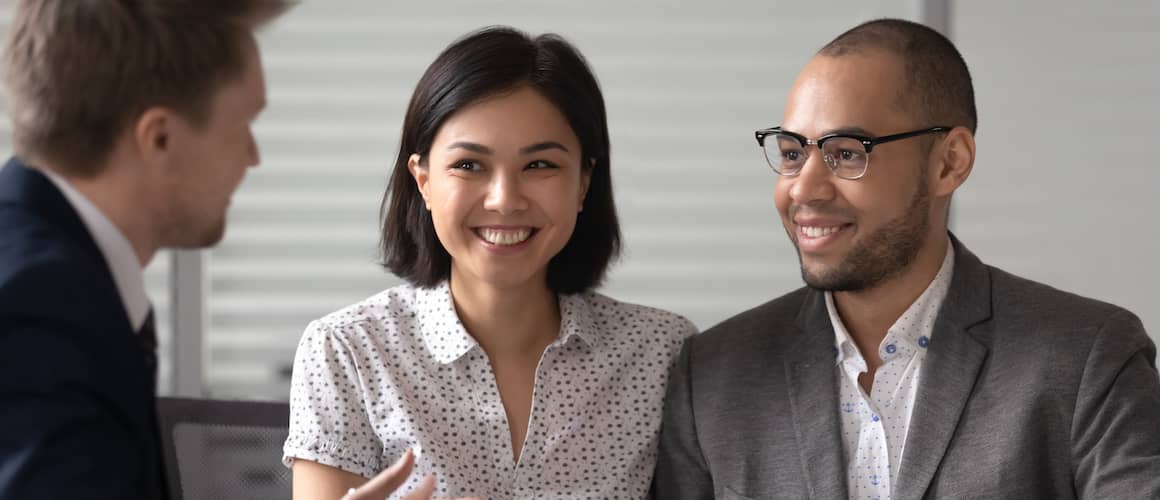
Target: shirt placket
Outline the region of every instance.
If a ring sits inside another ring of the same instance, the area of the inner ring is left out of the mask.
[[[480,348],[479,354],[472,357],[468,370],[468,377],[473,390],[469,391],[477,406],[483,410],[481,418],[485,424],[487,444],[495,454],[494,471],[499,480],[492,483],[492,489],[506,498],[510,498],[516,475],[516,466],[511,449],[511,435],[495,376],[487,357]]]
[[[858,376],[867,369],[864,359],[859,356],[842,363],[848,380],[858,395],[859,403],[857,413],[860,423],[860,428],[851,478],[853,498],[882,500],[890,498],[890,479],[889,458],[884,427],[879,408],[873,399],[867,396],[858,383]],[[879,383],[876,376],[874,386],[877,387]]]
[[[542,451],[541,438],[545,434],[544,409],[549,403],[546,399],[550,392],[551,379],[548,375],[550,369],[556,358],[556,353],[560,340],[549,345],[542,355],[535,372],[531,408],[528,425],[525,435],[525,441],[522,448],[519,461],[515,464],[515,474],[513,478],[513,498],[533,500],[537,497],[538,492],[528,484],[529,478],[536,476],[535,472],[544,462],[539,456]]]

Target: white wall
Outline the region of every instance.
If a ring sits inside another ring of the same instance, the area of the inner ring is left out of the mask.
[[[508,24],[533,32],[557,31],[574,42],[589,59],[605,91],[612,137],[614,182],[627,245],[625,258],[613,269],[604,292],[615,297],[676,310],[704,327],[801,285],[796,259],[777,218],[772,199],[773,178],[751,134],[780,120],[787,90],[800,66],[828,39],[859,22],[884,13],[899,15],[922,1],[825,2],[750,0],[730,2],[496,1],[383,2],[374,0],[309,0],[261,35],[271,105],[256,127],[264,161],[236,194],[227,238],[207,259],[206,377],[213,396],[284,398],[287,385],[278,370],[288,363],[305,322],[399,282],[375,265],[378,208],[409,94],[426,65],[455,37],[486,24]],[[1160,315],[1150,284],[1160,281],[1160,235],[1152,219],[1159,211],[1160,155],[1155,153],[1160,76],[1154,51],[1160,48],[1158,4],[1139,2],[1115,10],[1082,2],[976,0],[953,3],[950,28],[975,76],[981,122],[977,168],[956,199],[954,223],[958,235],[984,260],[1025,276],[1127,306],[1142,316],[1154,336],[1160,333]],[[149,272],[151,295],[164,309],[166,281],[163,257]],[[0,32],[5,32],[12,1],[0,0]],[[0,122],[0,151],[9,151],[7,120]]]
[[[958,235],[984,260],[1020,275],[1129,308],[1141,317],[1154,340],[1160,338],[1160,296],[1154,289],[1160,281],[1160,163],[1160,55],[1160,2],[1082,2],[973,0],[954,3],[952,34],[973,72],[980,118],[977,159],[973,174],[956,198],[954,221]]]

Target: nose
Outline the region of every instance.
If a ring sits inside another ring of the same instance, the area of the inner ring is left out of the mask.
[[[835,197],[834,175],[824,161],[822,152],[816,149],[807,159],[799,174],[795,177],[782,179],[793,183],[788,192],[794,203],[803,205],[821,201],[829,201]]]
[[[502,169],[496,169],[496,173],[489,182],[487,195],[484,201],[484,208],[502,214],[509,214],[527,209],[528,203],[523,188],[519,172],[506,172]]]

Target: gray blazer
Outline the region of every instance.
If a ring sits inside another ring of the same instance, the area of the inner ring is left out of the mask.
[[[987,266],[952,237],[956,252],[955,271],[925,359],[894,498],[986,498],[991,499],[1160,498],[1160,381],[1155,366],[1156,351],[1137,317],[1122,308],[1063,292]],[[803,288],[736,316],[687,341],[673,371],[664,415],[653,494],[658,499],[843,499],[847,498],[845,457],[840,433],[837,377],[833,352],[834,336],[821,292]]]

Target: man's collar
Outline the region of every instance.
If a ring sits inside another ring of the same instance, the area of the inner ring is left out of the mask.
[[[109,267],[131,325],[135,331],[139,331],[144,324],[151,306],[144,287],[144,273],[133,247],[125,236],[107,216],[86,197],[61,176],[46,169],[36,169],[55,185],[76,212],[101,252]]]

